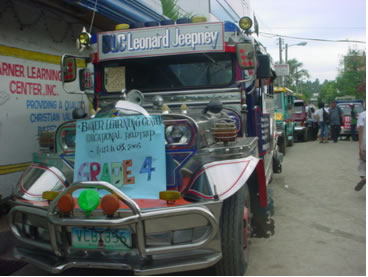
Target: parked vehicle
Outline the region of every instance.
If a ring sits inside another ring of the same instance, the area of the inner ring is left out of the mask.
[[[280,152],[286,155],[286,146],[292,146],[294,142],[294,137],[295,123],[292,116],[294,112],[294,101],[295,97],[293,91],[285,87],[274,87],[274,98],[275,112],[276,126],[279,137],[278,143]]]
[[[344,138],[349,139],[351,135],[351,109],[350,105],[354,103],[354,108],[357,113],[357,118],[364,109],[363,106],[363,101],[361,100],[356,100],[355,97],[336,97],[336,102],[337,106],[341,108],[344,114],[344,121],[342,127],[341,125],[341,129],[340,136],[346,137]]]
[[[83,110],[77,109],[72,113],[75,119],[60,126],[55,133],[42,133],[40,141],[41,151],[35,154],[33,163],[20,179],[12,208],[9,214],[11,228],[19,243],[16,249],[16,256],[53,273],[59,273],[69,268],[80,267],[132,270],[135,274],[144,275],[160,274],[211,267],[220,275],[243,275],[246,269],[250,231],[256,236],[267,237],[273,234],[272,201],[268,192],[268,185],[274,171],[281,172],[280,156],[277,150],[277,135],[273,118],[273,81],[275,77],[270,58],[262,45],[231,22],[196,23],[180,20],[181,24],[168,21],[136,29],[127,29],[126,24],[118,25],[116,31],[100,33],[91,37],[86,31],[79,38],[80,47],[93,52],[87,58],[63,55],[61,69],[64,90],[74,93],[85,93],[91,97],[91,113],[88,117]],[[251,18],[241,18],[240,26],[250,26]]]
[[[295,99],[294,102],[294,108],[293,119],[295,123],[294,131],[294,135],[297,140],[300,140],[304,142],[310,140],[312,130],[311,129],[310,123],[308,122],[307,109],[306,102],[305,104],[304,100]]]

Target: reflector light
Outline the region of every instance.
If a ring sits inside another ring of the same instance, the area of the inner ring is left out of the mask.
[[[192,23],[194,23],[207,22],[207,18],[203,16],[193,16],[192,19]]]
[[[181,193],[177,191],[169,190],[171,191],[161,191],[159,194],[159,196],[161,200],[172,201],[179,200],[181,197]]]
[[[42,193],[42,198],[45,200],[51,201],[55,199],[59,194],[59,192],[55,191],[46,191]]]
[[[97,208],[100,202],[100,197],[97,191],[92,189],[85,189],[80,195],[78,199],[78,203],[81,209],[85,211],[88,214]]]
[[[75,206],[75,202],[73,196],[69,194],[64,194],[66,195],[61,196],[59,200],[58,201],[58,207],[61,212],[67,213],[71,212],[74,208]]]
[[[114,214],[118,209],[120,206],[120,202],[117,196],[113,194],[108,194],[103,197],[101,201],[101,206],[105,214],[110,215]]]
[[[130,28],[130,25],[128,24],[118,24],[116,25],[115,26],[115,30],[125,30]]]

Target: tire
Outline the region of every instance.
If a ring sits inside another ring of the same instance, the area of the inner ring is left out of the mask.
[[[248,207],[248,222],[251,223],[250,200],[250,196],[248,186],[244,185],[239,191],[229,198],[224,201],[220,221],[221,242],[222,254],[222,258],[214,267],[216,275],[227,276],[240,276],[244,275],[248,266],[249,246],[249,235],[251,231],[250,225],[245,221],[244,216],[245,207]]]
[[[281,142],[279,144],[279,152],[283,154],[285,157],[286,153],[286,146],[287,148],[286,140],[287,140],[284,132]]]
[[[303,133],[302,141],[304,142],[308,141],[308,131],[306,128]]]
[[[294,131],[291,137],[291,140],[288,139],[288,146],[293,146],[294,144]]]

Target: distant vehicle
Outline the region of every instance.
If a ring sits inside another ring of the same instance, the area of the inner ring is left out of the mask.
[[[286,146],[292,146],[294,142],[294,132],[295,124],[292,115],[294,111],[294,100],[295,96],[293,91],[285,87],[275,87],[274,90],[275,117],[276,121],[276,127],[279,137],[278,143],[279,147],[279,151],[285,155],[286,153]]]
[[[301,139],[304,142],[309,140],[311,135],[311,127],[308,122],[306,104],[303,100],[294,99],[294,108],[293,119],[295,123],[294,134],[294,138],[297,138],[297,140]]]
[[[363,105],[363,101],[361,100],[356,100],[354,96],[350,97],[336,97],[336,101],[337,105],[341,108],[344,114],[344,120],[343,124],[341,128],[340,136],[343,136],[349,139],[351,135],[351,110],[350,105],[354,103],[354,108],[357,113],[357,117],[364,110]]]

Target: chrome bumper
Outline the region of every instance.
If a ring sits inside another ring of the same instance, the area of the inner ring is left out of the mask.
[[[304,126],[295,126],[294,129],[295,132],[305,132],[303,131],[307,128]]]
[[[139,275],[161,274],[209,267],[221,259],[221,243],[218,230],[218,225],[223,201],[212,201],[204,203],[194,203],[183,206],[142,209],[130,198],[110,184],[105,182],[84,182],[74,184],[62,192],[55,200],[51,202],[48,208],[31,205],[15,205],[9,213],[10,227],[16,238],[21,242],[15,251],[15,256],[52,273],[59,273],[72,267],[83,268],[98,268],[130,270]],[[117,210],[115,218],[108,218],[100,211],[93,214],[88,218],[78,209],[71,217],[61,217],[56,207],[58,199],[65,194],[81,188],[102,188],[116,194],[130,209]],[[133,239],[133,247],[128,251],[117,251],[76,249],[71,246],[71,227],[121,228],[130,229]],[[164,242],[149,240],[157,234],[163,234],[165,238]],[[186,240],[180,239],[180,234],[188,233],[193,235]],[[47,235],[37,237],[35,234],[42,233]]]

